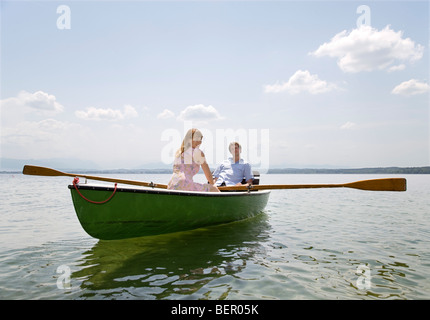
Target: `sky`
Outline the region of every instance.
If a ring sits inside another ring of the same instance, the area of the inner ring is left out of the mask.
[[[229,142],[236,140],[242,144],[242,157],[252,163],[254,169],[281,168],[352,168],[397,166],[408,167],[430,165],[429,64],[429,1],[388,1],[177,1],[1,1],[0,59],[0,158],[17,159],[77,159],[90,162],[101,169],[171,167],[173,156],[188,129],[196,126],[204,135],[201,147],[211,168],[229,156],[227,148]]]

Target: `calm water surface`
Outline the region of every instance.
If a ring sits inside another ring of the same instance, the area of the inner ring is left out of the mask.
[[[75,214],[67,185],[72,182],[70,178],[25,176],[18,174],[0,174],[0,299],[299,299],[430,299],[430,175],[406,175],[408,182],[408,192],[372,192],[348,189],[273,190],[264,213],[254,218],[239,222],[181,233],[116,241],[100,241],[89,236],[83,231]],[[388,176],[372,175],[262,175],[263,184],[342,183]],[[167,183],[170,175],[109,175],[115,177]]]

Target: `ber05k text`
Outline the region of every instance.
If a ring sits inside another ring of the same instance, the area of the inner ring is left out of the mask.
[[[258,305],[248,304],[243,305],[241,304],[215,304],[215,306],[205,307],[207,306],[186,306],[179,304],[177,306],[173,306],[171,310],[171,315],[196,315],[202,318],[206,312],[210,314],[223,315],[258,315]]]

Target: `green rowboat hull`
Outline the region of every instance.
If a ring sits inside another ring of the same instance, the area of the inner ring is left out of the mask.
[[[236,192],[207,193],[203,192],[177,191],[161,189],[118,187],[112,198],[104,204],[96,204],[85,200],[100,201],[108,199],[115,190],[111,187],[84,185],[77,185],[80,195],[76,190],[74,186],[70,184],[71,195],[78,218],[85,231],[92,237],[105,240],[121,239],[169,233],[188,230],[231,222],[252,217],[262,212],[267,204],[269,197],[270,191]]]

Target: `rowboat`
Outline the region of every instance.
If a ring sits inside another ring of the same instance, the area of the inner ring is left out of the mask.
[[[181,191],[144,187],[115,187],[87,184],[73,183],[69,187],[77,216],[84,230],[92,237],[104,240],[111,240],[146,236],[183,231],[241,220],[252,217],[262,212],[267,204],[270,194],[269,190],[259,191],[219,192],[221,193],[207,192]]]
[[[189,230],[214,225],[223,224],[252,217],[263,211],[269,199],[270,189],[308,189],[331,188],[350,188],[369,191],[390,191],[399,192],[406,191],[406,178],[388,178],[365,180],[347,183],[325,184],[306,184],[290,185],[286,184],[272,185],[231,186],[219,187],[222,193],[167,190],[167,185],[130,180],[93,176],[89,175],[68,173],[49,168],[29,165],[24,165],[23,174],[27,175],[50,176],[61,176],[74,177],[73,184],[69,185],[75,210],[82,226],[87,233],[96,238],[110,240],[145,236]],[[87,179],[115,183],[115,187],[80,184],[78,176]],[[118,183],[133,186],[116,188]]]

